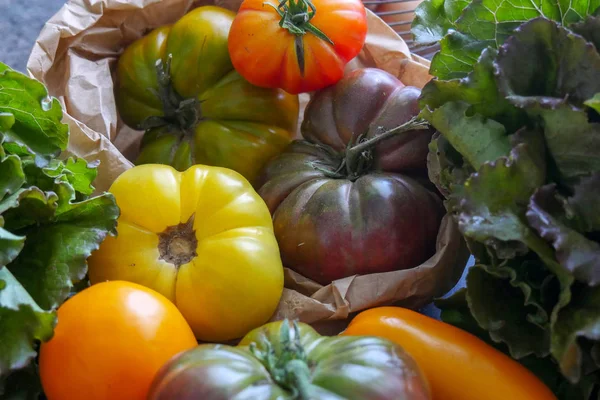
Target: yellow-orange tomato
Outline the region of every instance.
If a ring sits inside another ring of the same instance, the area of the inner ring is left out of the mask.
[[[407,309],[396,307],[381,307],[361,312],[341,335],[370,335],[390,339],[405,349],[413,358],[421,368],[430,384],[434,400],[556,400],[555,396],[539,379],[523,366],[471,334],[445,323]]]
[[[156,290],[175,303],[190,325],[199,340],[217,342],[238,338],[267,321],[275,311],[283,290],[283,268],[270,213],[265,203],[247,180],[238,173],[226,168],[196,165],[181,173],[167,165],[146,164],[135,167],[121,174],[109,188],[122,212],[118,220],[117,236],[107,238],[89,260],[89,274],[92,284],[108,280],[122,280],[135,282]]]
[[[49,400],[144,400],[154,376],[161,366],[177,354],[195,347],[197,343],[191,329],[175,306],[161,294],[144,287],[130,282],[114,281],[95,285],[85,289],[68,300],[58,309],[58,322],[52,339],[41,345],[39,362],[41,379],[45,394]]]

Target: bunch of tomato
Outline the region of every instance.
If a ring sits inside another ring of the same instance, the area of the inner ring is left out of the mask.
[[[323,337],[307,325],[288,320],[268,323],[279,303],[284,287],[284,265],[321,285],[349,276],[414,268],[435,253],[435,241],[444,211],[440,197],[427,178],[426,161],[432,130],[417,118],[419,89],[407,86],[391,74],[371,67],[344,74],[346,64],[362,50],[367,30],[365,9],[360,0],[284,0],[280,3],[244,0],[237,14],[216,6],[197,7],[174,24],[158,28],[131,44],[118,59],[116,96],[120,116],[129,127],[145,130],[136,166],[119,176],[110,188],[121,211],[116,236],[109,236],[88,260],[90,286],[61,305],[54,337],[40,348],[40,375],[48,400],[105,399],[238,399],[410,399],[552,399],[551,393],[523,367],[466,333],[408,310],[382,307],[359,314],[341,336]],[[302,139],[295,139],[299,109],[298,93],[313,93],[300,128]],[[237,346],[219,344],[242,338]],[[477,373],[486,373],[486,379],[474,382]],[[498,386],[491,393],[490,382]]]

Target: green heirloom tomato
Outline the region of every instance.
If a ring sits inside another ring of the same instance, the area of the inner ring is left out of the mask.
[[[315,94],[307,106],[301,130],[305,140],[295,142],[267,164],[257,184],[261,195],[273,214],[275,232],[285,266],[323,285],[348,276],[388,272],[416,267],[434,254],[437,236],[444,210],[439,194],[433,192],[427,177],[426,159],[432,132],[425,123],[417,120],[420,89],[405,85],[395,77],[379,69],[367,68],[353,71],[337,83]]]
[[[414,360],[397,345],[387,339],[363,336],[345,336],[329,337],[321,336],[308,325],[300,323],[291,325],[287,320],[267,324],[250,332],[237,347],[221,345],[202,345],[176,356],[157,373],[149,393],[149,400],[326,400],[430,400],[429,388]]]
[[[213,165],[233,169],[252,181],[266,162],[279,153],[290,143],[296,129],[299,109],[298,97],[280,90],[260,88],[250,84],[235,71],[229,58],[227,39],[235,13],[217,6],[202,6],[191,11],[174,24],[157,28],[128,46],[119,59],[117,68],[118,82],[116,93],[118,111],[125,124],[133,128],[146,130],[136,164],[155,163],[169,164],[182,172],[195,164]]]

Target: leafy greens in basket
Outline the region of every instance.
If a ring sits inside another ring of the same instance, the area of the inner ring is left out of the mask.
[[[56,321],[55,310],[79,284],[84,286],[87,269],[86,259],[108,234],[114,232],[119,211],[112,195],[107,193],[91,198],[94,189],[92,183],[97,174],[96,167],[81,159],[61,160],[57,158],[68,145],[68,126],[60,122],[63,115],[58,100],[49,98],[46,88],[40,83],[0,63],[0,398],[31,398],[39,388],[34,360],[38,342],[51,339]]]
[[[417,10],[413,28],[415,39],[422,44],[440,41],[441,50],[434,56],[430,71],[436,78],[424,87],[420,101],[422,114],[438,131],[430,145],[429,176],[445,195],[447,209],[452,212],[477,261],[467,275],[467,287],[449,299],[439,301],[443,319],[471,331],[504,350],[540,375],[561,399],[598,399],[600,385],[600,0],[563,1],[517,0],[511,2],[438,0],[425,0]]]

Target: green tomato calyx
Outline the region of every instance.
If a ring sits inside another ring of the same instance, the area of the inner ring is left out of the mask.
[[[277,6],[267,2],[263,4],[271,6],[280,15],[281,19],[279,23],[280,27],[287,29],[290,34],[295,35],[295,47],[298,64],[301,75],[304,76],[305,67],[304,44],[302,36],[309,32],[321,39],[327,42],[333,46],[334,42],[324,33],[310,22],[316,13],[316,8],[310,0],[281,0]]]
[[[202,119],[202,115],[200,107],[200,101],[196,98],[184,98],[177,93],[173,87],[170,73],[172,56],[170,53],[165,63],[160,59],[155,63],[156,69],[158,86],[158,90],[150,89],[162,102],[164,116],[153,116],[146,119],[139,127],[145,130],[166,126],[185,132],[191,132],[198,122]]]
[[[277,353],[270,342],[266,342],[266,348],[263,352],[257,348],[255,342],[248,345],[251,352],[263,365],[276,383],[292,393],[294,399],[299,400],[310,400],[315,397],[312,395],[313,389],[311,382],[311,373],[305,351],[301,341],[299,328],[296,321],[290,323],[287,319],[282,322],[280,334],[280,345],[281,351]]]

